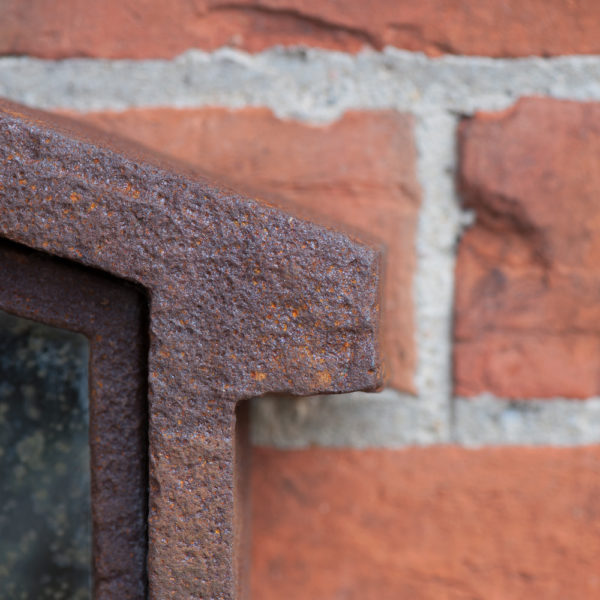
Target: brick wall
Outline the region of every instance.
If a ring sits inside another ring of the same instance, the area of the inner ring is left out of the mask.
[[[592,0],[483,1],[445,0],[353,2],[293,0],[97,2],[6,1],[0,8],[0,94],[31,105],[66,112],[195,164],[236,186],[386,247],[383,342],[389,382],[384,393],[299,399],[264,397],[252,405],[252,599],[324,600],[600,598],[600,513],[600,147],[600,6]]]

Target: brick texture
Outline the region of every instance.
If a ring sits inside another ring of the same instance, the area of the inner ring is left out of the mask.
[[[597,565],[600,548],[600,521],[597,508],[600,491],[600,450],[596,448],[563,449],[501,448],[474,451],[440,446],[423,449],[358,451],[323,449],[299,451],[255,450],[253,473],[253,551],[252,598],[264,600],[339,600],[505,600],[509,598],[542,598],[546,600],[584,600],[600,597],[600,576]]]
[[[279,203],[289,201],[303,214],[337,228],[344,227],[365,239],[384,244],[387,250],[383,338],[389,385],[412,392],[415,362],[412,287],[414,264],[414,240],[420,193],[415,178],[415,156],[411,118],[391,111],[347,113],[341,120],[326,126],[315,126],[278,119],[265,109],[248,109],[237,111],[218,109],[175,110],[171,109],[140,109],[119,113],[86,114],[84,119],[108,131],[115,131],[168,154],[195,164],[241,189]]]
[[[255,51],[277,44],[302,44],[352,51],[365,47],[381,48],[387,45],[434,54],[448,53],[495,56],[516,56],[600,53],[600,37],[598,33],[600,5],[594,0],[487,0],[476,2],[465,0],[378,0],[374,2],[305,0],[239,0],[234,3],[224,0],[139,0],[135,2],[70,0],[4,0],[0,7],[0,54],[28,54],[49,58],[78,56],[147,58],[152,57],[172,57],[190,48],[214,49],[225,44]]]
[[[600,169],[600,104],[582,103],[544,99],[525,99],[506,112],[479,115],[463,122],[460,131],[460,185],[466,206],[476,211],[477,223],[465,234],[460,243],[456,273],[455,366],[456,393],[464,396],[487,391],[506,397],[586,397],[600,394]]]

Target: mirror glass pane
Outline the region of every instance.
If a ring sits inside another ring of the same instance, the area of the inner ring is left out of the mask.
[[[19,318],[0,311],[0,596],[8,598],[67,599],[83,600],[91,598],[91,520],[88,389],[88,342],[84,336]]]

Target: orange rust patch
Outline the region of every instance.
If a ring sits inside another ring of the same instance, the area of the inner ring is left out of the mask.
[[[332,379],[330,373],[326,371],[323,371],[318,373],[317,378],[319,385],[323,386],[327,386],[331,384]]]

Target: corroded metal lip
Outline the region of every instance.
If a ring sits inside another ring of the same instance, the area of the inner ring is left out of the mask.
[[[0,237],[109,274],[141,288],[148,304],[149,510],[148,576],[150,597],[234,597],[234,408],[237,401],[271,392],[309,394],[378,389],[382,381],[378,341],[381,264],[379,251],[339,234],[216,186],[190,170],[140,148],[65,119],[56,118],[6,102],[0,102]]]

